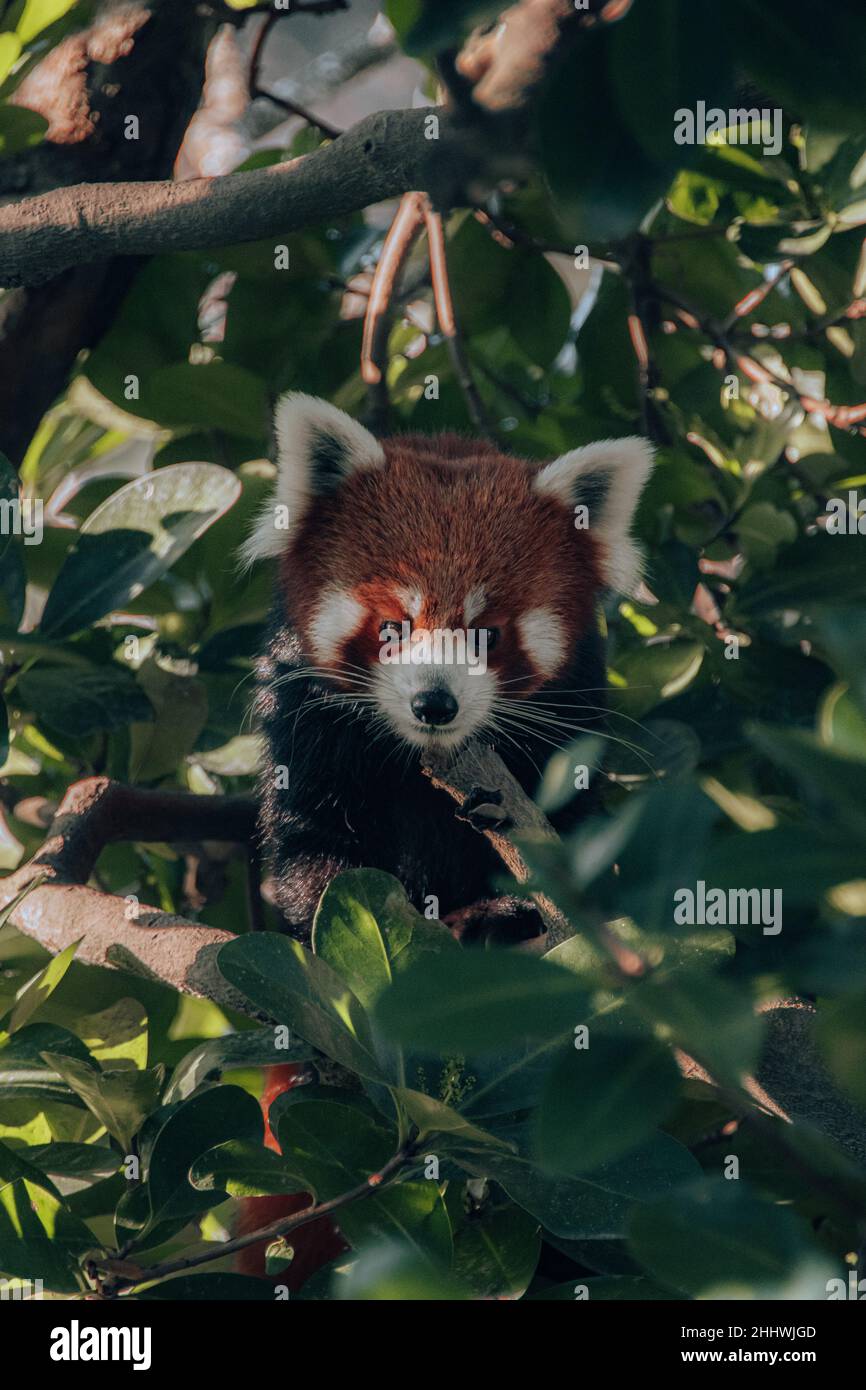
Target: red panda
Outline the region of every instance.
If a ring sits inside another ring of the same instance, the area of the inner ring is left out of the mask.
[[[277,576],[267,647],[258,670],[257,710],[268,750],[261,785],[261,826],[274,871],[278,903],[293,934],[307,941],[316,904],[329,881],[345,867],[377,867],[397,876],[418,908],[433,908],[467,941],[480,934],[517,938],[540,930],[534,908],[518,899],[490,899],[500,868],[488,844],[418,770],[419,757],[430,748],[453,750],[472,736],[489,742],[530,795],[553,746],[566,744],[579,730],[599,728],[606,672],[596,605],[606,590],[632,591],[640,575],[641,553],[629,534],[633,513],[653,463],[651,445],[637,437],[579,447],[542,466],[504,453],[491,442],[452,434],[379,439],[327,402],[290,392],[276,406],[278,469],[275,492],[244,547],[247,561],[275,557]],[[563,816],[583,814],[580,796]]]

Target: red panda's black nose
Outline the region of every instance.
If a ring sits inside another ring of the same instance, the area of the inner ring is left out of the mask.
[[[447,688],[442,687],[421,691],[411,699],[411,709],[417,720],[426,725],[439,726],[446,725],[453,721],[458,711],[458,701]]]

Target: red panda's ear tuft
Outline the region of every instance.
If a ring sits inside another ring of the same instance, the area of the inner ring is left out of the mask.
[[[653,467],[654,453],[649,441],[636,436],[598,442],[570,451],[540,469],[533,480],[533,489],[539,494],[557,498],[570,510],[585,506],[587,530],[600,541],[603,578],[609,587],[623,593],[632,593],[640,581],[643,555],[630,534],[632,519],[643,488]]]
[[[321,399],[291,391],[278,400],[274,420],[277,445],[277,479],[273,495],[259,515],[241,553],[243,563],[248,564],[259,559],[280,554],[314,498],[335,490],[344,479],[358,470],[381,468],[386,461],[382,446],[370,432],[344,412]]]

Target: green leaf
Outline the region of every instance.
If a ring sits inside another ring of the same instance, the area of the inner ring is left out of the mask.
[[[460,1226],[455,1235],[453,1273],[456,1279],[471,1288],[476,1299],[512,1299],[522,1296],[536,1271],[541,1244],[538,1222],[514,1204],[491,1209],[486,1208]]]
[[[385,12],[389,21],[401,42],[404,42],[410,29],[418,20],[422,11],[422,0],[386,0]]]
[[[130,778],[136,782],[157,780],[175,772],[179,762],[191,752],[207,722],[208,712],[208,694],[203,682],[189,675],[171,669],[162,661],[151,655],[139,668],[138,680],[144,692],[143,697],[153,716],[149,722],[135,725],[130,729]]]
[[[146,720],[153,717],[152,707],[130,672],[118,666],[111,665],[99,668],[69,670],[65,667],[35,667],[23,673],[16,682],[16,699],[50,728],[72,737],[85,737],[97,731],[121,728],[136,720]]]
[[[279,1194],[293,1194],[301,1190],[298,1175],[287,1166],[284,1157],[261,1145],[237,1140],[231,1140],[209,1150],[196,1159],[190,1169],[190,1181],[195,1188],[204,1191],[225,1191],[235,1198]]]
[[[316,1098],[279,1096],[271,1108],[269,1123],[279,1142],[283,1166],[292,1169],[302,1189],[311,1192],[319,1202],[330,1200],[355,1187],[384,1166],[398,1146],[396,1133],[382,1120],[353,1105],[328,1099],[321,1090]]]
[[[3,82],[11,70],[21,52],[22,44],[20,37],[13,33],[8,32],[0,34],[0,82]]]
[[[363,1301],[418,1301],[433,1302],[466,1300],[472,1297],[471,1290],[458,1283],[446,1269],[432,1265],[429,1260],[399,1242],[384,1240],[364,1250],[345,1272],[339,1267],[332,1277],[330,1297],[340,1300]]]
[[[842,0],[824,13],[820,44],[815,44],[814,12],[808,0],[733,0],[725,13],[735,51],[748,55],[747,66],[751,77],[789,111],[834,129],[848,129],[859,133],[862,128],[862,94],[866,80],[866,63],[862,48],[862,10],[856,0]],[[843,63],[836,60],[838,55],[845,55]]]
[[[171,428],[186,426],[225,431],[229,434],[258,441],[263,438],[267,420],[267,403],[264,384],[260,377],[242,367],[227,362],[212,362],[200,365],[181,363],[159,368],[148,374],[143,382],[137,412]]]
[[[840,683],[832,687],[825,694],[819,710],[819,736],[822,743],[837,752],[866,763],[866,712],[848,688]]]
[[[25,0],[16,27],[18,37],[22,45],[27,45],[45,29],[62,17],[75,6],[78,0]]]
[[[165,1105],[184,1099],[201,1087],[218,1079],[222,1073],[230,1069],[266,1066],[307,1061],[313,1054],[313,1048],[305,1042],[297,1042],[285,1048],[277,1046],[277,1034],[273,1028],[262,1028],[212,1039],[198,1045],[185,1055],[175,1068],[164,1096]]]
[[[679,148],[673,144],[673,111],[669,112],[669,141],[667,157],[664,163],[648,156],[628,122],[614,87],[610,61],[610,34],[596,33],[579,47],[575,47],[546,84],[533,108],[537,123],[536,141],[541,165],[549,183],[560,218],[574,228],[575,241],[586,244],[597,239],[605,242],[625,237],[634,232],[655,201],[663,195],[681,160]],[[617,170],[628,169],[628,178],[618,177]],[[605,121],[599,122],[597,112],[605,111]]]
[[[59,985],[70,965],[80,942],[80,938],[52,958],[46,966],[29,980],[25,986],[17,993],[15,1005],[8,1016],[0,1025],[7,1033],[12,1034],[22,1027],[39,1009]]]
[[[287,1165],[299,1174],[303,1187],[315,1193],[318,1201],[327,1201],[353,1189],[382,1168],[398,1146],[395,1134],[356,1107],[323,1100],[299,1100],[283,1105],[278,1098],[270,1114]],[[436,1181],[401,1181],[341,1209],[340,1229],[355,1248],[385,1238],[398,1239],[423,1259],[450,1265],[452,1250],[450,1221]]]
[[[366,1016],[358,999],[330,966],[295,941],[269,933],[246,935],[220,948],[218,965],[222,975],[266,1015],[290,1027],[332,1060],[373,1081],[383,1081]]]
[[[653,1039],[610,1036],[591,1028],[588,1048],[567,1047],[549,1073],[538,1116],[537,1144],[540,1160],[546,1168],[571,1174],[588,1172],[622,1156],[648,1138],[676,1103],[680,1087],[680,1075],[669,1048]]]
[[[494,1178],[517,1204],[537,1218],[552,1234],[568,1239],[615,1239],[624,1233],[629,1211],[635,1202],[645,1202],[678,1188],[683,1182],[698,1176],[698,1164],[686,1148],[660,1132],[644,1145],[620,1159],[579,1177],[552,1176],[537,1166],[523,1150],[519,1156],[503,1155],[492,1149],[471,1156],[462,1153],[456,1161],[473,1176]]]
[[[421,1140],[428,1135],[447,1135],[449,1139],[449,1152],[462,1144],[473,1145],[491,1145],[507,1149],[507,1143],[495,1135],[472,1124],[459,1112],[433,1097],[407,1088],[394,1088],[394,1093],[404,1106],[410,1118],[417,1127]]]
[[[149,1204],[148,1230],[163,1223],[189,1219],[207,1210],[224,1199],[222,1193],[198,1191],[191,1186],[188,1175],[192,1164],[203,1153],[230,1139],[262,1143],[263,1125],[260,1108],[254,1098],[236,1086],[224,1085],[197,1094],[173,1108],[156,1135],[150,1155],[146,1187]]]
[[[863,795],[863,780],[866,773],[866,761],[823,747],[813,734],[799,729],[778,729],[767,726],[753,726],[749,731],[751,740],[770,758],[792,774],[815,797],[828,809],[832,819],[840,821],[840,830],[849,828],[861,837],[866,836],[866,806]]]
[[[0,109],[0,158],[7,158],[31,148],[41,143],[48,128],[48,121],[41,114],[24,107],[1,104]]]
[[[847,681],[862,710],[866,713],[866,615],[861,608],[843,606],[830,611],[820,610],[816,616],[824,642],[828,649],[834,667]]]
[[[785,908],[812,906],[822,893],[834,885],[859,877],[862,867],[862,846],[852,838],[832,836],[802,825],[785,825],[766,830],[718,838],[711,846],[704,864],[703,876],[707,884],[725,891],[736,890],[746,884],[755,889],[782,892]],[[740,935],[747,936],[750,932],[737,929]]]
[[[26,1181],[53,1194],[58,1200],[62,1200],[55,1185],[29,1157],[29,1151],[13,1149],[0,1141],[0,1189],[7,1184],[20,1180]]]
[[[758,1200],[741,1181],[719,1179],[705,1180],[657,1202],[637,1208],[630,1222],[630,1246],[641,1263],[661,1282],[692,1296],[706,1297],[717,1296],[760,1298],[767,1287],[783,1279],[798,1259],[814,1252],[800,1220],[789,1210]]]
[[[394,975],[431,953],[459,951],[459,947],[448,930],[437,922],[429,922],[412,906],[402,885],[390,874],[371,869],[345,871],[333,879],[324,892],[315,916],[312,940],[313,952],[345,981],[366,1009],[370,1009],[378,996],[392,981]]]
[[[816,535],[803,537],[783,550],[774,568],[751,575],[736,590],[736,614],[742,614],[745,622],[790,608],[810,610],[838,602],[840,594],[847,605],[866,597],[866,538],[856,535],[832,535],[820,530]]]
[[[0,1096],[9,1101],[18,1098],[32,1098],[44,1102],[55,1101],[80,1107],[81,1101],[60,1077],[58,1072],[45,1063],[43,1052],[54,1052],[87,1063],[89,1059],[89,1051],[80,1039],[67,1030],[56,1025],[35,1023],[23,1026],[0,1045]]]
[[[552,1037],[574,1027],[586,1009],[586,997],[572,975],[545,961],[504,951],[465,950],[455,964],[449,952],[408,968],[376,1003],[375,1020],[386,1036],[434,1050],[472,1053],[506,1046],[522,1036]]]
[[[46,1051],[45,1060],[81,1098],[91,1112],[119,1143],[124,1152],[129,1153],[134,1138],[145,1119],[157,1105],[164,1077],[164,1069],[161,1065],[145,1071],[129,1068],[98,1071],[88,1063]]]
[[[19,1157],[24,1156],[31,1163],[45,1173],[66,1178],[85,1179],[90,1180],[107,1178],[118,1172],[120,1160],[115,1149],[94,1144],[54,1142],[49,1144],[32,1146],[18,1152]]]
[[[678,174],[668,194],[666,201],[671,210],[682,219],[698,225],[711,225],[720,204],[721,191],[719,182],[697,172],[684,170]]]
[[[733,88],[731,31],[723,11],[697,9],[689,0],[656,0],[652,7],[637,5],[611,33],[604,50],[609,65],[617,112],[646,155],[659,163],[669,162],[674,153],[685,163],[691,150],[673,144],[675,113],[682,108],[693,109],[700,98],[709,106],[726,107]],[[652,81],[646,81],[647,53],[653,53]],[[596,61],[605,61],[596,52]]]
[[[638,719],[660,703],[682,693],[698,676],[704,657],[704,649],[698,643],[687,641],[674,642],[636,648],[615,657],[611,674],[613,708]]]
[[[752,565],[761,569],[770,568],[775,563],[778,547],[791,543],[797,538],[798,530],[796,522],[790,512],[781,509],[768,502],[756,502],[745,508],[736,523],[735,529],[744,553]]]
[[[689,969],[673,973],[661,972],[648,978],[629,991],[626,1007],[645,1023],[651,1025],[662,1039],[675,1044],[704,1066],[719,1084],[738,1086],[755,1065],[762,1036],[762,1026],[749,993],[706,971]]]
[[[80,1292],[81,1284],[76,1274],[80,1257],[95,1246],[94,1236],[85,1224],[66,1210],[61,1200],[38,1185],[21,1179],[0,1187],[0,1270],[8,1277],[30,1280],[42,1279],[48,1291],[59,1293]]]
[[[141,1069],[146,1066],[148,1051],[148,1030],[147,1011],[137,999],[121,998],[100,1012],[76,1016],[75,1026],[93,1058],[101,1065],[123,1062]]]
[[[80,529],[78,540],[69,551],[50,592],[39,629],[44,636],[63,637],[85,628],[116,608],[123,607],[164,574],[187,548],[235,502],[241,491],[240,483],[230,471],[208,463],[187,463],[170,466],[124,485],[91,513]]]

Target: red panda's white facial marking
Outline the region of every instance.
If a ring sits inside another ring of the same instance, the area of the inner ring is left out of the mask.
[[[552,677],[562,665],[568,650],[564,626],[554,611],[543,607],[531,610],[518,618],[517,625],[523,647],[538,670],[547,678]]]
[[[308,625],[310,644],[316,659],[323,665],[328,665],[339,659],[342,648],[348,639],[357,631],[365,616],[365,609],[349,591],[334,589],[326,594],[313,612]]]
[[[497,702],[529,697],[568,670],[578,643],[594,622],[598,596],[607,588],[633,589],[640,574],[640,554],[629,534],[632,515],[653,460],[649,445],[638,439],[614,440],[577,449],[544,466],[506,456],[489,442],[452,436],[398,436],[380,443],[357,423],[324,402],[289,395],[277,405],[279,460],[275,504],[289,509],[288,529],[275,527],[273,508],[265,509],[246,548],[247,557],[280,554],[280,592],[286,617],[299,633],[308,658],[345,693],[363,694],[367,708],[405,741],[415,746],[453,746],[495,723]],[[483,667],[458,647],[447,660],[382,661],[382,624],[405,624],[413,635],[483,631],[491,637]]]

